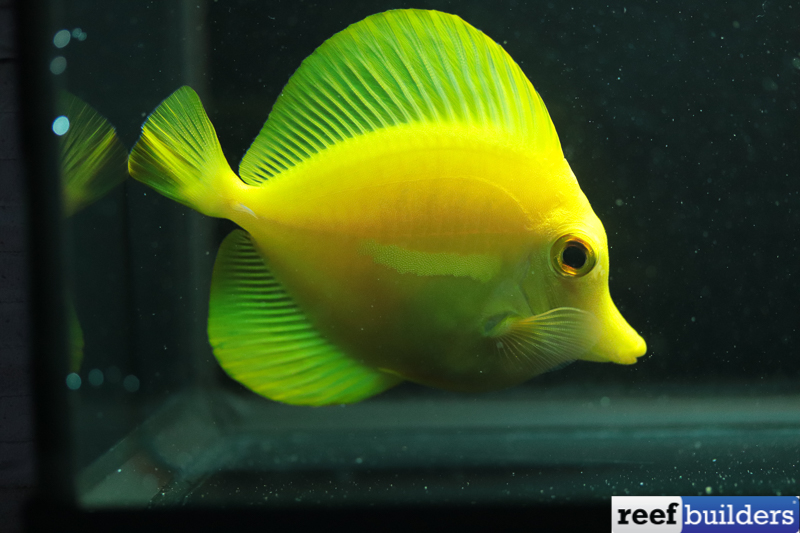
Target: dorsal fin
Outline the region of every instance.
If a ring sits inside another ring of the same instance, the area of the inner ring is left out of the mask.
[[[248,184],[255,185],[273,177],[332,145],[379,129],[413,123],[461,124],[473,128],[492,129],[498,137],[507,136],[535,151],[561,154],[560,143],[543,102],[519,67],[497,43],[456,16],[435,11],[415,10],[394,10],[370,16],[330,38],[302,63],[280,95],[267,121],[241,162],[239,175]]]

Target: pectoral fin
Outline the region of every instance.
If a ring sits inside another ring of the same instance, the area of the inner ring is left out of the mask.
[[[555,308],[545,313],[525,318],[516,316],[503,319],[491,328],[488,335],[496,341],[496,348],[499,355],[516,361],[523,368],[535,375],[563,366],[582,357],[596,344],[600,336],[599,322],[592,314],[575,308]]]

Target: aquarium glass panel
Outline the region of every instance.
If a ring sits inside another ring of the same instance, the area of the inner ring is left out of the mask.
[[[70,437],[71,490],[81,509],[195,506],[288,508],[380,505],[605,503],[614,495],[797,495],[800,442],[800,358],[798,354],[798,103],[800,6],[784,2],[641,2],[626,5],[584,1],[274,2],[210,0],[96,2],[65,0],[51,3],[54,29],[43,44],[52,92],[52,135],[59,164],[65,245],[65,376]]]

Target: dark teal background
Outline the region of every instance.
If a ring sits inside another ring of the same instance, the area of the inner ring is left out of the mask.
[[[611,258],[611,293],[624,315],[648,342],[648,354],[632,367],[579,363],[532,380],[517,390],[552,391],[556,398],[593,387],[602,395],[640,395],[651,398],[680,394],[713,397],[723,394],[762,396],[797,392],[800,367],[798,348],[798,240],[800,145],[798,138],[798,82],[800,78],[800,6],[778,2],[644,2],[605,4],[589,1],[557,2],[279,2],[221,0],[217,2],[85,2],[59,1],[58,19],[65,29],[80,27],[89,36],[62,49],[69,67],[55,82],[84,99],[109,119],[128,148],[134,144],[146,115],[179,86],[190,83],[198,90],[234,170],[263,123],[284,84],[304,59],[329,36],[375,12],[402,7],[434,8],[457,14],[504,46],[542,95],[558,131],[567,158],[608,233]],[[242,389],[218,369],[204,337],[208,288],[216,246],[233,227],[229,222],[208,220],[131,181],[75,218],[71,224],[74,291],[86,341],[83,381],[91,368],[102,368],[110,377],[101,388],[82,391],[103,406],[86,412],[87,440],[81,448],[87,460],[104,450],[150,411],[134,416],[120,378],[135,373],[147,398],[166,398],[189,383],[221,384],[233,390]],[[387,393],[449,397],[411,384]]]

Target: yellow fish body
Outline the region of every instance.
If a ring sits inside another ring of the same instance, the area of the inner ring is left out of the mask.
[[[211,216],[229,218],[241,226],[222,243],[213,274],[208,331],[216,358],[229,375],[259,394],[287,403],[317,405],[360,401],[405,380],[450,390],[481,391],[510,387],[559,365],[578,359],[632,364],[645,352],[645,342],[620,315],[608,293],[608,253],[605,233],[562,154],[559,140],[542,100],[517,65],[500,46],[458,17],[433,11],[399,10],[373,15],[333,36],[307,58],[285,87],[262,130],[242,160],[238,177],[227,164],[213,129],[195,93],[185,86],[174,93],[149,117],[129,159],[129,174],[165,195]]]

